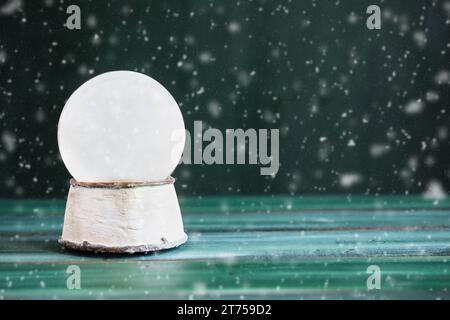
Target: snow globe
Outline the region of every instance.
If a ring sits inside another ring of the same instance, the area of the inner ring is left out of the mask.
[[[184,122],[178,105],[170,93],[157,81],[143,74],[129,71],[112,71],[97,76],[82,84],[70,97],[63,108],[58,125],[58,145],[63,162],[72,176],[65,212],[63,231],[59,243],[68,248],[86,251],[113,253],[134,253],[155,251],[179,246],[187,241],[173,179],[170,175],[178,164],[184,148],[185,136]]]

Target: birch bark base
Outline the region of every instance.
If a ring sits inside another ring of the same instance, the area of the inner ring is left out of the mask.
[[[90,184],[77,182],[72,179],[66,206],[63,231],[59,243],[68,248],[78,250],[111,253],[133,253],[157,251],[176,247],[182,244],[188,239],[184,231],[182,219],[177,197],[172,178],[159,183],[139,184]]]

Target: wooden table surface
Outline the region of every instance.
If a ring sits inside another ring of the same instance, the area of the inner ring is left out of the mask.
[[[411,196],[406,197],[234,197],[191,199],[180,199],[185,226],[189,239],[186,244],[176,249],[148,255],[108,255],[86,254],[62,249],[57,241],[62,229],[64,201],[28,200],[24,201],[0,200],[0,299],[121,299],[125,298],[148,299],[391,299],[450,299],[450,199],[435,201]],[[81,271],[81,290],[68,290],[66,283],[68,275],[66,271],[69,265],[78,265]],[[368,290],[366,282],[369,275],[366,271],[370,265],[379,266],[381,273],[381,290]]]

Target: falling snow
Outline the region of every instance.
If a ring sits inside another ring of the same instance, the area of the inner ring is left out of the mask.
[[[121,4],[113,8],[106,2],[90,2],[82,6],[82,29],[74,32],[63,28],[66,6],[60,1],[27,2],[20,0],[9,0],[0,5],[0,15],[7,29],[16,32],[2,35],[0,45],[0,190],[3,197],[64,197],[70,177],[60,158],[57,144],[56,127],[62,107],[73,90],[88,79],[103,72],[120,69],[139,71],[158,79],[175,97],[181,108],[187,129],[192,131],[194,121],[204,121],[206,128],[280,129],[280,169],[276,176],[260,176],[257,166],[197,165],[180,165],[174,174],[181,195],[200,196],[211,194],[281,194],[298,195],[324,193],[445,195],[450,185],[450,170],[448,165],[450,80],[448,27],[450,19],[450,1],[418,1],[408,6],[385,2],[382,6],[382,30],[367,30],[365,6],[346,1],[325,2],[277,1],[206,1],[188,10],[177,4]]]

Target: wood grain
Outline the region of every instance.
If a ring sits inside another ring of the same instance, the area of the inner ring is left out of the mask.
[[[284,299],[372,299],[405,298],[448,299],[450,282],[449,266],[450,250],[450,201],[429,201],[419,197],[357,198],[331,197],[294,199],[286,198],[247,197],[233,198],[183,199],[181,203],[185,227],[189,237],[188,243],[179,248],[149,255],[114,255],[82,254],[62,249],[57,242],[62,227],[64,202],[31,200],[23,201],[0,200],[0,297],[4,299],[22,298],[29,299],[106,299],[111,298],[164,299],[168,298],[219,299],[263,298]],[[66,286],[66,267],[76,264],[81,268],[81,290],[69,290]],[[367,290],[368,265],[379,265],[382,275],[382,290]]]

